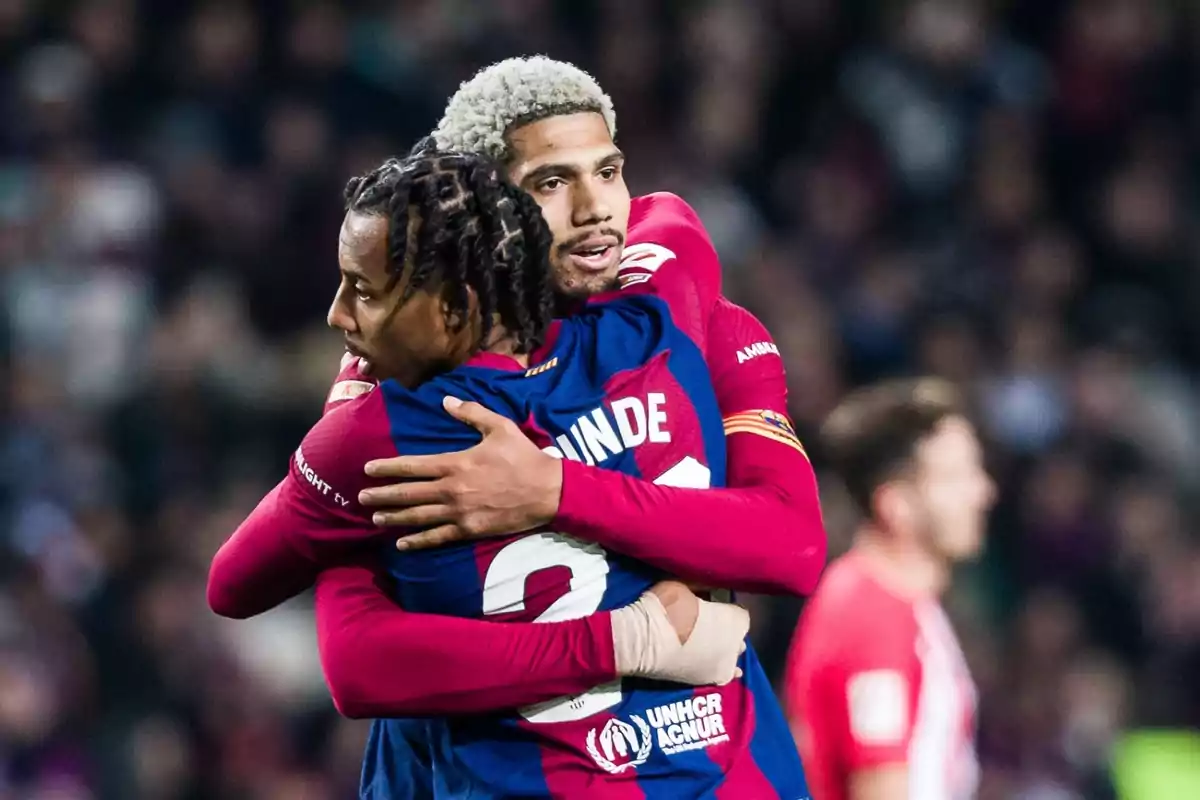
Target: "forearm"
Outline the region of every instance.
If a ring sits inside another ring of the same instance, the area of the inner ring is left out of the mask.
[[[657,485],[615,472],[564,461],[561,499],[555,528],[659,567],[684,580],[727,589],[765,593],[808,594],[814,587],[825,562],[825,535],[818,502],[815,478],[806,459],[794,450],[757,436],[737,435],[729,437],[729,489],[687,489]]]
[[[502,623],[404,612],[374,585],[373,572],[368,566],[351,565],[326,569],[318,578],[316,600],[318,642],[325,676],[337,709],[348,718],[484,713],[519,707],[583,691],[616,678],[612,626],[607,612],[562,623]]]
[[[288,537],[286,528],[278,522],[277,515],[284,503],[281,497],[285,485],[281,483],[267,495],[217,552],[211,564],[207,587],[207,598],[210,608],[221,616],[243,619],[265,612],[307,589],[317,576],[317,565],[296,548]]]

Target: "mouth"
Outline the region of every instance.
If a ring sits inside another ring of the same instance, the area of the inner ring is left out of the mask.
[[[610,235],[597,235],[589,238],[570,249],[568,255],[572,262],[579,270],[590,273],[602,273],[611,269],[616,265],[620,253],[618,237]]]
[[[362,350],[361,350],[350,343],[346,341],[345,346],[346,352],[358,359],[358,371],[365,376],[369,376],[372,367],[371,363]]]

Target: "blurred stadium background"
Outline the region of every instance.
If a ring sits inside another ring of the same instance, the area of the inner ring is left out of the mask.
[[[543,52],[590,68],[614,97],[633,191],[676,190],[697,207],[721,250],[729,294],[764,318],[788,360],[795,422],[808,435],[847,388],[880,376],[919,371],[943,374],[968,385],[985,419],[1004,493],[985,560],[962,578],[950,600],[981,691],[984,798],[1027,798],[1196,797],[1200,715],[1200,552],[1196,537],[1200,458],[1200,274],[1196,217],[1200,137],[1200,11],[1194,4],[1151,0],[404,0],[399,2],[0,0],[0,226],[4,407],[0,430],[0,799],[319,800],[354,796],[364,725],[337,719],[323,690],[305,602],[251,623],[228,623],[208,613],[202,592],[210,555],[280,471],[315,415],[338,363],[338,338],[324,330],[343,180],[428,131],[449,93],[478,67],[505,56]],[[777,675],[799,605],[754,598],[756,636]],[[826,518],[836,553],[854,521],[834,481],[825,481]]]

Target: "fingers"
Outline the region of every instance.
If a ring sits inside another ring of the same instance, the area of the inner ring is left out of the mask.
[[[414,456],[398,456],[393,458],[372,460],[365,465],[364,470],[368,476],[380,478],[418,479],[440,478],[452,473],[460,453],[443,453],[445,454]]]
[[[402,551],[413,550],[422,550],[464,540],[468,537],[455,525],[444,525],[434,529],[400,538],[396,544],[397,549]]]
[[[424,505],[392,511],[377,511],[372,516],[372,523],[379,527],[395,527],[432,528],[437,526],[450,524],[455,517],[452,507],[440,505]]]
[[[733,673],[733,680],[737,680],[743,676],[743,670],[739,667],[735,667]],[[746,652],[747,646],[744,639],[739,650],[739,657]]]
[[[500,430],[510,424],[511,420],[490,410],[478,403],[469,401],[465,402],[458,398],[450,396],[446,396],[443,401],[443,408],[453,417],[470,425],[486,435]]]
[[[444,481],[437,480],[427,481],[408,482],[364,489],[358,494],[358,502],[364,506],[390,510],[427,505],[441,505],[446,503],[452,498],[452,493]]]

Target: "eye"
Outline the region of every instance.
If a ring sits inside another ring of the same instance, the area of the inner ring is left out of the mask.
[[[599,171],[599,175],[604,180],[614,180],[619,174],[619,167],[615,166],[608,166]]]
[[[537,189],[541,192],[551,192],[565,186],[565,182],[562,178],[556,177],[548,178],[538,184]]]

